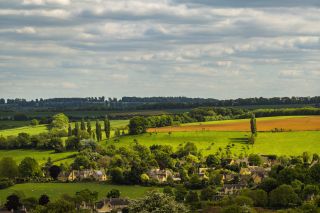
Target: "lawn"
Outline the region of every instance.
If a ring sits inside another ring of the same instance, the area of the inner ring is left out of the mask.
[[[71,155],[76,154],[78,153],[76,152],[72,152],[56,153],[53,151],[30,150],[0,150],[0,159],[3,157],[12,157],[17,163],[17,165],[21,161],[26,157],[31,157],[35,159],[41,164],[45,163],[47,161],[48,157],[50,157],[52,161],[56,161],[57,165],[63,162],[72,163],[73,159],[72,158],[64,159]]]
[[[187,142],[193,142],[197,145],[198,149],[202,151],[204,155],[211,154],[217,152],[220,148],[224,149],[227,145],[231,145],[231,151],[233,154],[248,153],[270,154],[285,155],[299,155],[306,151],[312,153],[320,153],[320,131],[281,132],[276,133],[268,132],[259,132],[256,141],[254,145],[247,145],[247,139],[250,134],[249,132],[204,131],[198,131],[194,132],[172,132],[171,134],[167,133],[146,133],[142,135],[134,136],[122,136],[119,141],[111,140],[107,142],[101,142],[104,144],[113,144],[118,147],[122,146],[127,147],[132,146],[135,138],[140,144],[148,146],[155,144],[170,145],[176,149],[180,146]]]
[[[0,203],[4,202],[7,196],[15,192],[16,191],[21,192],[27,197],[34,197],[39,198],[43,193],[49,196],[51,200],[55,200],[64,194],[73,195],[77,192],[84,189],[88,189],[92,191],[97,191],[98,193],[99,199],[105,198],[107,193],[112,189],[118,189],[121,193],[121,197],[126,197],[134,199],[139,198],[145,195],[148,191],[155,190],[159,190],[160,188],[153,187],[133,186],[114,185],[94,183],[28,183],[24,184],[18,184],[6,189],[0,190]]]
[[[30,121],[20,121],[4,120],[0,120],[0,130],[7,129],[15,128],[20,127],[26,126],[30,124]]]
[[[34,135],[39,134],[43,132],[47,132],[48,130],[48,129],[47,125],[40,125],[36,126],[26,126],[15,128],[3,130],[0,131],[0,137],[1,135],[5,137],[13,135],[19,135],[17,134],[24,132],[22,133],[27,133],[31,135]]]

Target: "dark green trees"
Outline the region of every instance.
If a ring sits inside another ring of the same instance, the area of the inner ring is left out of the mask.
[[[269,196],[270,202],[271,207],[286,208],[290,206],[293,206],[299,203],[299,198],[290,185],[282,185],[270,192],[270,198]]]
[[[50,198],[46,195],[44,194],[45,195],[41,195],[38,201],[39,205],[45,206],[46,205],[50,202]]]
[[[256,120],[256,119],[254,114],[253,113],[250,121],[250,126],[252,135],[255,135],[256,137],[257,133]]]
[[[89,119],[87,122],[87,131],[91,137],[92,133],[91,123]]]
[[[111,129],[110,122],[108,118],[105,118],[104,123],[104,129],[106,136],[107,140],[108,139],[110,138],[110,133]]]
[[[82,118],[80,126],[80,129],[83,131],[87,130],[86,129],[86,127],[84,119]]]
[[[14,178],[18,176],[18,167],[15,161],[10,157],[3,157],[0,161],[0,177],[9,178],[13,179]]]
[[[75,136],[79,136],[80,131],[79,124],[78,122],[75,123],[74,134]]]
[[[138,116],[136,117],[132,117],[134,118],[130,119],[129,126],[129,134],[134,135],[145,133],[147,129],[148,125],[148,124],[147,120],[143,117]]]
[[[19,196],[18,196],[14,194],[11,195],[7,197],[7,203],[6,201],[5,206],[9,211],[14,210],[14,211],[19,209],[22,205],[20,201],[20,200]]]
[[[61,171],[60,167],[55,165],[51,166],[49,169],[49,173],[51,177],[55,180],[57,180],[58,177]]]
[[[101,141],[102,139],[102,132],[101,125],[97,119],[96,124],[96,137],[97,141]]]
[[[19,173],[21,177],[36,177],[41,175],[41,169],[38,163],[35,159],[29,157],[25,157],[21,162],[18,168],[19,169]]]
[[[120,191],[117,189],[111,189],[107,194],[107,198],[119,198],[120,196]]]
[[[69,124],[68,129],[68,137],[72,136],[72,129],[71,124]]]

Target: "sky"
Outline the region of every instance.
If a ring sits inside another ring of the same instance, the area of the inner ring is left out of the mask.
[[[94,96],[119,97],[126,96],[172,96],[205,97],[222,99],[251,97],[316,96],[320,94],[320,0],[165,0],[0,0],[0,97],[11,98],[87,97]]]

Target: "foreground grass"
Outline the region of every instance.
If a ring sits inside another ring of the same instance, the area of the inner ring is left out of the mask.
[[[152,187],[132,186],[114,185],[94,183],[28,183],[24,184],[18,184],[6,189],[0,190],[0,203],[4,202],[7,196],[17,191],[23,193],[27,197],[32,197],[39,198],[43,194],[50,196],[50,200],[54,200],[58,198],[64,194],[73,195],[77,192],[84,189],[88,189],[92,191],[97,191],[98,193],[99,199],[105,198],[107,193],[112,189],[118,189],[121,193],[121,197],[126,197],[134,199],[139,198],[145,195],[148,191],[155,190],[160,190],[160,188]]]
[[[17,164],[21,162],[25,157],[31,157],[37,160],[39,164],[43,164],[48,161],[46,160],[50,157],[53,162],[54,160],[55,164],[59,164],[63,162],[69,163],[73,162],[73,159],[68,157],[77,153],[78,152],[73,152],[55,153],[54,151],[28,150],[0,150],[0,159],[3,157],[11,157],[15,160]]]
[[[111,140],[107,142],[102,142],[104,145],[113,144],[118,147],[122,146],[129,147],[133,145],[135,140],[144,145],[149,146],[156,144],[170,145],[176,149],[187,142],[192,142],[197,145],[198,149],[202,151],[204,155],[213,154],[217,152],[220,148],[224,149],[228,145],[232,146],[231,151],[235,155],[254,153],[263,154],[290,155],[300,155],[306,151],[312,153],[320,153],[320,131],[281,132],[277,133],[267,132],[259,132],[255,143],[253,146],[247,144],[247,139],[251,133],[247,132],[227,132],[205,131],[198,131],[196,132],[172,132],[171,134],[165,133],[148,133],[136,136],[125,136],[120,138],[119,141]]]

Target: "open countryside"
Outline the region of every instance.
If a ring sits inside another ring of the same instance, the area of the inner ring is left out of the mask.
[[[0,0],[0,213],[320,213],[320,0]]]

